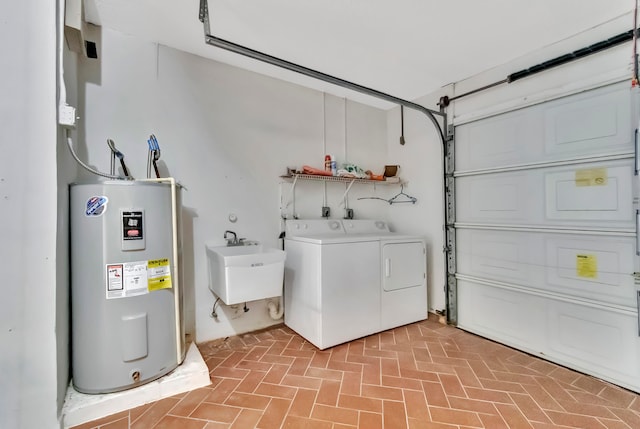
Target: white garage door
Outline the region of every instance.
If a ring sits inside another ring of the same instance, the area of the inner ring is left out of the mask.
[[[638,320],[638,295],[633,275],[636,263],[636,225],[634,144],[629,83],[606,86],[458,126],[455,130],[456,237],[458,326],[468,330],[640,392],[640,344]]]

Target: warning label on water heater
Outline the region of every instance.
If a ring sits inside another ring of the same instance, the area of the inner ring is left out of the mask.
[[[169,259],[165,257],[164,259],[152,260],[148,261],[148,290],[153,291],[163,289],[167,289],[172,287],[171,278]]]
[[[148,293],[147,282],[148,282],[147,269],[147,261],[139,261],[137,262],[131,262],[107,265],[107,283],[106,298],[109,299],[129,297]]]
[[[147,294],[153,291],[172,288],[170,268],[170,263],[168,258],[154,260],[107,264],[106,267],[106,298],[111,299],[124,298]]]
[[[114,264],[112,265],[107,265],[107,298],[109,298],[109,292],[115,292],[117,293],[123,291],[123,264]]]

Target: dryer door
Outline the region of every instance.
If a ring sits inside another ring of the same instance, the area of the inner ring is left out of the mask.
[[[426,319],[428,315],[428,306],[426,276],[426,247],[424,241],[420,240],[412,241],[382,241],[382,271],[381,328],[384,330]]]
[[[422,241],[416,241],[414,242],[405,242],[383,243],[382,248],[382,282],[384,291],[390,291],[420,286],[424,286],[426,275],[426,262],[425,247]]]

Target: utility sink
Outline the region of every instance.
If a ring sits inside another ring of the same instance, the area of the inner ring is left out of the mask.
[[[207,246],[207,256],[209,268],[209,287],[226,305],[231,305],[278,296],[282,294],[285,254],[283,250],[272,248],[264,248],[261,244],[256,245],[224,246]]]

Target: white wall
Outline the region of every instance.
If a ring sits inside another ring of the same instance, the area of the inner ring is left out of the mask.
[[[0,367],[0,428],[58,428],[56,400],[57,390],[56,333],[56,224],[57,216],[56,131],[56,2],[3,2],[0,6],[0,68],[2,72],[0,83],[0,124],[3,154],[0,158],[0,259],[2,278],[2,298],[0,302]]]
[[[254,330],[278,323],[268,317],[266,301],[250,302],[250,312],[225,307],[218,309],[219,321],[210,318],[214,297],[209,290],[205,243],[222,245],[224,230],[234,230],[240,236],[276,247],[281,245],[278,237],[281,231],[280,200],[290,194],[290,184],[279,184],[287,167],[300,167],[304,164],[322,167],[325,153],[331,153],[340,161],[347,160],[380,173],[387,162],[386,112],[205,59],[102,28],[98,60],[83,60],[79,66],[82,126],[79,135],[79,152],[102,171],[108,171],[110,161],[105,139],[113,138],[135,177],[146,175],[147,139],[151,132],[158,137],[166,170],[187,187],[183,195],[184,217],[184,268],[187,297],[187,329],[192,332],[195,324],[196,341],[200,342]],[[357,201],[358,196],[385,195],[396,190],[358,185],[353,187],[348,203],[358,216],[386,218],[388,209],[385,202]],[[295,194],[295,213],[301,217],[320,217],[324,187],[323,183],[298,183]],[[346,189],[344,183],[327,184],[327,204],[332,208],[332,217],[342,217],[341,197]],[[228,221],[231,212],[238,217],[237,224]],[[294,215],[292,203],[283,214]]]
[[[57,179],[58,187],[57,191],[58,209],[57,213],[56,284],[56,348],[58,391],[57,395],[58,411],[60,412],[63,406],[70,377],[70,354],[71,350],[70,313],[69,231],[69,197],[68,186],[78,175],[78,166],[69,156],[65,129],[59,126],[58,133],[57,164]],[[67,49],[65,43],[64,56],[64,76],[66,92],[66,99],[69,105],[77,106],[77,55]],[[71,136],[75,140],[76,132],[72,131]]]

